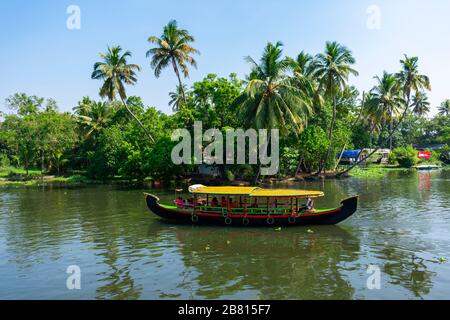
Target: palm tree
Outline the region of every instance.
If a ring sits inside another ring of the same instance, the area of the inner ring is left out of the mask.
[[[187,94],[187,87],[186,85],[182,85],[181,87],[177,84],[176,91],[168,93],[171,100],[169,102],[169,106],[172,106],[172,111],[176,112],[181,110],[185,101],[185,96],[183,95]]]
[[[250,57],[246,57],[246,61],[251,64],[252,68],[247,86],[244,91],[236,100],[236,104],[240,106],[241,113],[245,124],[256,129],[266,129],[279,128],[283,133],[287,133],[290,124],[298,134],[303,128],[303,123],[304,115],[310,113],[310,106],[305,96],[297,87],[293,85],[292,80],[285,74],[288,68],[288,64],[286,60],[282,59],[282,42],[277,42],[276,44],[268,43],[265,48],[259,64]]]
[[[238,107],[244,123],[248,127],[252,127],[256,129],[269,129],[279,128],[284,135],[288,132],[288,128],[291,127],[298,133],[303,129],[304,121],[304,117],[312,111],[309,103],[303,92],[296,87],[286,73],[289,66],[288,62],[282,58],[282,42],[277,42],[276,44],[268,43],[265,48],[259,64],[255,60],[250,57],[246,57],[246,60],[252,67],[245,90],[235,101],[234,105]],[[256,181],[259,176],[259,172],[255,179]],[[268,142],[270,144],[270,135]]]
[[[403,87],[403,91],[404,97],[406,101],[406,109],[410,108],[410,103],[411,95],[415,92],[421,91],[424,89],[431,90],[429,78],[427,76],[419,74],[418,67],[418,57],[413,57],[409,58],[406,54],[404,59],[400,61],[402,68],[402,70],[396,75],[400,81]]]
[[[439,115],[444,116],[449,116],[450,114],[450,99],[448,99],[446,100],[440,104],[439,108],[438,106]]]
[[[326,45],[325,52],[317,55],[316,57],[315,70],[314,74],[317,78],[324,93],[325,97],[329,98],[332,102],[333,110],[332,118],[329,131],[329,137],[330,145],[323,163],[326,163],[331,153],[333,145],[333,132],[336,119],[336,100],[337,94],[343,90],[347,85],[348,79],[350,75],[358,76],[358,72],[350,67],[356,62],[350,50],[336,42],[327,42]]]
[[[88,138],[95,133],[101,131],[108,124],[111,119],[112,115],[112,107],[108,103],[102,102],[92,102],[89,107],[89,109],[85,109],[86,111],[81,112],[77,114],[77,119],[80,124],[86,129],[86,133],[85,137]]]
[[[118,95],[127,111],[143,130],[152,142],[154,142],[153,138],[141,122],[134,114],[127,105],[126,101],[127,97],[125,88],[125,84],[134,85],[137,81],[136,72],[141,70],[140,66],[133,64],[128,64],[126,59],[131,57],[131,52],[126,51],[122,54],[122,49],[119,45],[115,47],[108,47],[106,54],[101,52],[100,55],[103,61],[94,63],[94,70],[92,74],[92,79],[98,79],[103,80],[103,84],[100,90],[100,95],[102,98],[106,98],[111,102],[116,99],[117,95]]]
[[[371,95],[370,100],[367,101],[367,109],[370,115],[371,114],[380,122],[390,123],[390,136],[389,143],[392,150],[392,132],[394,119],[400,115],[404,103],[399,85],[398,79],[394,75],[390,74],[385,71],[382,77],[376,77],[378,84],[371,91]]]
[[[298,55],[295,60],[287,56],[286,60],[293,74],[292,79],[295,86],[304,93],[304,96],[310,98],[310,103],[313,107],[317,108],[321,106],[323,102],[323,99],[320,93],[319,83],[314,75],[315,67],[315,62],[316,62],[314,57],[302,51]],[[308,125],[307,117],[304,125]]]
[[[88,114],[90,111],[93,103],[96,103],[93,101],[88,97],[83,97],[81,101],[79,101],[77,106],[73,108],[74,114],[78,116],[83,115],[88,115]]]
[[[160,76],[162,70],[171,64],[178,79],[180,89],[184,88],[182,83],[179,68],[181,70],[185,78],[189,78],[189,72],[188,63],[196,68],[197,64],[195,60],[191,55],[194,54],[199,54],[199,51],[190,45],[190,43],[194,42],[194,38],[186,29],[179,29],[176,21],[172,20],[164,27],[162,37],[150,36],[148,39],[149,42],[157,45],[157,46],[148,50],[146,56],[151,59],[151,65],[157,78]],[[183,89],[182,92],[183,98],[186,102],[186,95]]]
[[[380,133],[383,129],[384,120],[382,118],[382,114],[374,110],[372,104],[371,106],[371,102],[375,98],[371,91],[367,93],[363,93],[363,96],[361,110],[361,115],[363,118],[363,123],[367,126],[369,130],[370,140],[369,147],[372,147],[373,135],[375,133]]]
[[[428,76],[419,74],[418,67],[418,58],[416,57],[409,58],[406,54],[404,59],[399,61],[402,66],[402,70],[398,73],[396,75],[400,84],[403,95],[404,111],[400,118],[392,129],[387,139],[391,140],[394,133],[398,128],[402,122],[409,110],[410,105],[411,95],[424,90],[424,89],[431,90],[430,82]],[[348,172],[358,165],[360,163],[364,161],[375,153],[380,148],[377,148],[348,168],[338,174],[339,176]]]
[[[413,106],[412,112],[418,116],[421,117],[425,116],[430,110],[430,103],[429,103],[427,95],[422,91],[418,91],[413,97],[412,102],[412,108]]]

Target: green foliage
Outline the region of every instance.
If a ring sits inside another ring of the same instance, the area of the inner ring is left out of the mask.
[[[146,159],[146,169],[153,178],[157,180],[169,180],[173,178],[182,173],[185,168],[182,166],[173,164],[171,157],[171,152],[176,143],[172,141],[169,137],[163,137],[158,140],[156,144],[153,146]]]
[[[231,182],[235,180],[235,176],[232,171],[228,170],[225,171],[225,176],[227,181]]]
[[[430,107],[425,90],[429,90],[429,79],[418,72],[418,58],[404,56],[399,73],[384,73],[378,80],[378,84],[361,98],[357,88],[348,85],[348,78],[358,73],[352,68],[355,62],[350,50],[336,42],[327,43],[323,54],[313,55],[302,52],[294,58],[283,57],[281,42],[267,44],[260,59],[245,58],[252,68],[243,81],[233,73],[226,77],[210,74],[191,86],[183,85],[180,79],[189,75],[188,65],[197,66],[192,56],[199,52],[191,45],[194,39],[187,30],[180,29],[173,20],[165,27],[161,37],[150,37],[149,41],[156,45],[147,52],[156,76],[167,67],[173,67],[179,83],[169,96],[174,115],[166,115],[156,108],[145,105],[140,97],[126,95],[125,86],[136,84],[139,65],[127,63],[132,54],[117,47],[109,48],[95,65],[91,78],[102,81],[100,96],[109,100],[100,102],[84,97],[73,110],[73,114],[59,112],[55,100],[17,93],[6,99],[6,105],[13,113],[0,115],[0,165],[4,176],[19,176],[48,173],[60,175],[75,172],[83,175],[57,178],[63,181],[92,181],[81,178],[85,173],[90,178],[104,180],[114,178],[124,180],[169,180],[182,178],[194,171],[191,165],[174,165],[171,160],[171,152],[175,143],[169,138],[174,129],[185,128],[192,132],[194,121],[202,121],[203,129],[217,128],[223,132],[228,128],[281,129],[280,150],[280,176],[291,176],[299,170],[308,173],[335,168],[336,156],[344,148],[387,147],[389,139],[396,148],[389,159],[405,167],[412,167],[417,162],[417,152],[407,145],[450,144],[450,129],[449,100],[444,101],[439,108],[440,114],[430,119],[424,118]],[[224,179],[231,181],[238,179],[251,180],[258,172],[258,165],[225,165],[220,167]],[[431,162],[438,162],[441,157],[450,158],[448,147],[440,153],[433,151]],[[377,170],[356,169],[359,176],[381,176]]]
[[[308,127],[300,136],[298,142],[298,147],[300,151],[300,155],[304,160],[305,165],[308,171],[310,172],[319,168],[320,160],[323,159],[329,147],[329,141],[323,129],[319,127]]]
[[[405,168],[409,168],[413,166],[417,163],[418,159],[418,152],[412,146],[408,146],[406,147],[402,147],[394,149],[391,153],[389,157],[389,163],[393,163],[397,162],[400,166]]]

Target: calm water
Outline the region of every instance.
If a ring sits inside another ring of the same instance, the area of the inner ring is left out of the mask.
[[[219,298],[260,299],[450,299],[450,171],[428,173],[392,173],[384,179],[355,179],[295,184],[295,187],[324,190],[328,196],[318,202],[316,206],[335,206],[348,195],[360,194],[360,207],[355,216],[337,226],[283,228],[280,232],[273,229],[252,229],[169,225],[147,211],[141,190],[109,186],[87,187],[0,187],[0,299],[215,299]],[[81,269],[81,290],[68,290],[66,268],[71,265],[78,265]],[[377,265],[381,271],[381,290],[369,290],[366,285],[368,265]],[[169,191],[160,191],[155,192],[168,201],[174,195]]]

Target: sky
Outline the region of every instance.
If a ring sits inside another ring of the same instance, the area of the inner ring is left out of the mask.
[[[250,70],[243,58],[249,55],[258,60],[266,43],[280,40],[284,45],[284,55],[295,56],[302,50],[312,54],[323,52],[326,41],[336,41],[348,47],[354,55],[359,76],[350,78],[349,82],[361,91],[369,91],[375,83],[374,76],[386,71],[395,73],[400,69],[399,60],[406,54],[419,57],[420,72],[430,77],[432,90],[429,94],[433,115],[440,103],[450,97],[450,82],[448,78],[450,67],[450,1],[446,0],[314,0],[281,0],[277,1],[253,0],[186,0],[182,1],[122,0],[2,0],[0,7],[0,39],[2,46],[0,53],[0,110],[6,111],[4,100],[16,91],[57,100],[60,110],[70,111],[84,95],[99,100],[98,92],[101,82],[90,78],[94,63],[99,60],[99,54],[109,46],[119,45],[133,54],[131,62],[142,66],[137,85],[128,88],[128,95],[140,95],[145,103],[167,113],[171,113],[168,94],[176,88],[177,80],[171,68],[164,70],[159,78],[155,77],[145,54],[151,45],[146,41],[150,35],[160,36],[164,25],[174,18],[180,27],[188,30],[195,38],[195,46],[202,53],[196,57],[198,69],[191,68],[190,79],[183,80],[189,85],[211,73],[226,77],[233,72],[243,78]],[[67,9],[71,4],[80,8],[80,29],[67,29]]]

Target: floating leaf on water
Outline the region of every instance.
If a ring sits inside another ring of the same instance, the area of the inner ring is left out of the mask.
[[[444,263],[448,262],[448,259],[444,257],[439,257],[438,259],[439,263]]]

